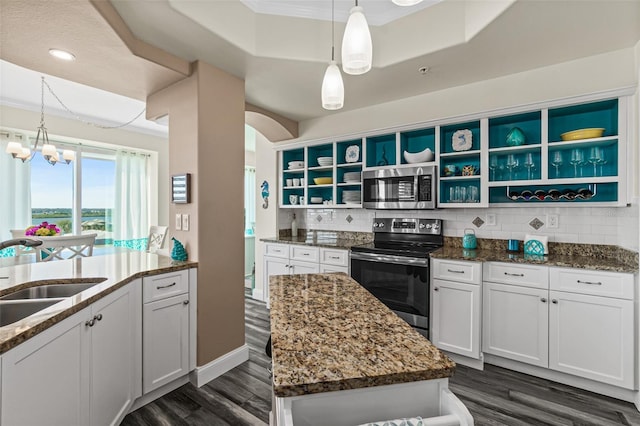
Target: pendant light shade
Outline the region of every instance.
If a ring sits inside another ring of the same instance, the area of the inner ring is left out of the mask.
[[[424,0],[392,0],[393,3],[399,6],[412,6],[417,4],[423,1]]]
[[[342,61],[343,71],[348,74],[355,75],[363,74],[371,69],[372,59],[372,43],[371,36],[365,16],[364,16],[362,7],[356,6],[351,9],[350,16],[347,22],[343,38],[342,49]]]
[[[336,110],[342,108],[344,103],[344,86],[340,70],[333,59],[326,70],[323,81],[321,90],[322,104],[323,108],[330,110]]]

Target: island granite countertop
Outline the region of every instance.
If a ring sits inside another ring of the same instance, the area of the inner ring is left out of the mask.
[[[37,263],[17,264],[11,267],[5,259],[0,268],[0,297],[24,288],[54,283],[60,284],[90,282],[97,278],[105,278],[101,282],[71,297],[67,297],[51,306],[21,320],[0,328],[0,354],[5,352],[79,311],[137,278],[197,267],[197,262],[178,262],[164,256],[138,251],[130,251],[125,253],[113,254]]]
[[[271,326],[274,394],[279,397],[286,397],[341,390],[360,388],[450,377],[455,369],[456,364],[355,281],[343,273],[277,276],[270,277]]]

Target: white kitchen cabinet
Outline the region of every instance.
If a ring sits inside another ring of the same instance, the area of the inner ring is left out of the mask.
[[[320,273],[344,273],[348,275],[349,273],[349,268],[347,267],[343,267],[330,265],[320,264]]]
[[[170,273],[143,278],[143,292],[146,301],[154,300],[143,304],[143,393],[146,394],[188,374],[190,370],[190,297],[187,270],[179,273]],[[176,287],[181,293],[176,295]],[[180,281],[186,284],[179,285]]]
[[[440,259],[432,259],[431,266],[433,271],[433,278],[431,284],[431,311],[430,338],[433,344],[443,350],[476,359],[480,359],[481,339],[481,288],[482,264],[478,262],[455,261]]]
[[[548,367],[548,290],[504,284],[485,282],[483,284],[483,323],[482,344],[483,352],[496,355],[530,364],[544,367]]]
[[[477,359],[480,357],[480,303],[481,293],[479,285],[469,284],[433,279],[432,302],[433,309],[431,313],[432,319],[431,342],[440,349]]]
[[[310,274],[319,273],[320,269],[319,264],[315,263],[298,261],[291,260],[289,267],[292,274]]]
[[[139,319],[140,279],[135,281],[101,299],[91,306],[79,312],[5,353],[2,359],[2,397],[1,425],[94,425],[119,424],[134,400],[137,379],[135,373],[140,361],[135,340],[136,329],[141,323]]]

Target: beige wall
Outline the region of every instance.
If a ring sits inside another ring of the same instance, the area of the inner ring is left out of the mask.
[[[150,209],[152,224],[165,225],[169,224],[169,173],[168,158],[169,148],[168,139],[161,137],[120,129],[102,129],[82,123],[82,122],[49,114],[45,118],[50,138],[78,143],[84,141],[100,145],[104,144],[134,148],[154,152],[153,158],[157,163],[157,192],[152,198]],[[35,131],[40,119],[40,113],[2,105],[0,109],[0,127],[10,128],[30,132]]]
[[[191,204],[170,205],[170,218],[177,213],[190,215],[191,226],[189,231],[176,231],[174,221],[170,221],[172,233],[185,244],[191,259],[198,261],[198,313],[197,364],[202,366],[244,344],[244,290],[243,286],[244,256],[243,220],[244,160],[244,82],[206,63],[196,61],[192,76],[150,96],[147,101],[147,116],[152,118],[169,113],[169,174],[191,173]]]

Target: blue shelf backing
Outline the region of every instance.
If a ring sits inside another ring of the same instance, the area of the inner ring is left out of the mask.
[[[333,157],[333,144],[323,144],[325,145],[310,146],[308,149],[308,162],[307,167],[316,167],[321,165],[317,162],[317,158],[322,157]],[[335,163],[335,157],[334,160]]]
[[[303,187],[295,187],[297,188],[285,189],[283,191],[283,205],[295,205],[300,203],[299,198],[304,195],[304,191]],[[291,203],[290,196],[295,196],[297,200],[297,202],[295,203]]]
[[[523,131],[525,138],[525,145],[537,144],[541,144],[541,111],[525,113],[515,115],[493,118],[489,119],[489,149],[498,148],[507,146],[507,136],[512,129],[516,127]]]
[[[456,180],[440,181],[440,199],[442,203],[459,203],[476,204],[480,202],[480,179],[471,179],[469,180]]]
[[[614,202],[618,200],[618,183],[600,183],[594,184],[581,183],[577,184],[557,185],[538,185],[493,187],[489,188],[489,203],[506,203],[522,205],[535,204],[544,204],[552,202],[571,204],[581,203],[585,204],[597,202]]]
[[[290,150],[283,151],[283,168],[286,170],[288,166],[288,163],[292,161],[304,161],[304,151],[303,147],[298,149]]]
[[[597,102],[552,109],[549,110],[548,137],[549,142],[561,141],[561,133],[587,128],[605,128],[604,136],[618,136],[618,99]]]
[[[396,155],[396,134],[391,134],[372,137],[366,139],[367,147],[367,154],[366,163],[367,167],[395,165]]]
[[[454,133],[459,130],[469,129],[472,133],[472,146],[471,150],[480,150],[480,121],[473,121],[471,122],[461,123],[452,125],[442,126],[440,130],[441,134],[440,147],[440,153],[450,153],[455,152],[452,147],[452,138]]]
[[[489,181],[531,180],[541,178],[541,154],[539,149],[533,151],[525,152],[511,151],[507,152],[493,153],[489,155]]]
[[[463,176],[466,169],[468,174],[465,175],[479,176],[482,171],[480,168],[480,159],[478,155],[473,156],[463,157],[449,157],[441,159],[441,165],[439,169],[440,175],[442,177]],[[471,175],[469,171],[471,169],[474,171]]]
[[[354,139],[354,140],[338,142],[336,145],[336,156],[337,154],[336,163],[339,164],[343,164],[347,163],[345,157],[346,159],[346,151],[348,147],[354,145],[359,147],[359,155],[358,162],[362,161],[362,139]]]
[[[574,178],[589,177],[609,177],[618,175],[618,146],[617,141],[605,141],[601,143],[594,142],[578,145],[570,145],[565,148],[560,144],[549,148],[549,166],[548,175],[550,179]]]
[[[410,153],[416,153],[421,152],[428,148],[435,154],[435,128],[427,128],[429,129],[424,129],[401,133],[400,138],[400,144],[401,164],[407,164],[402,154],[405,150]]]

